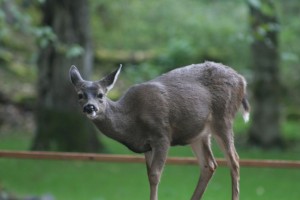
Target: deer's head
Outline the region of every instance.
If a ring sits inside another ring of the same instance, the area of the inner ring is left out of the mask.
[[[69,73],[70,79],[77,93],[79,103],[87,117],[91,119],[100,118],[104,116],[107,104],[107,99],[106,95],[113,87],[117,79],[122,67],[122,64],[118,69],[106,76],[99,81],[87,81],[82,78],[80,72],[75,66],[71,66]]]

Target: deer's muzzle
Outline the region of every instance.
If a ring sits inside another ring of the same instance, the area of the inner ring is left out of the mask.
[[[84,105],[83,111],[84,113],[91,114],[94,112],[97,112],[98,110],[94,105],[90,104],[89,104],[85,106]]]

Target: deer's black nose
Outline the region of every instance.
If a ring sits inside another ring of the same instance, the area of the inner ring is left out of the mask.
[[[89,114],[95,111],[97,111],[96,107],[94,105],[90,104],[89,104],[85,106],[84,105],[83,112],[84,112]]]

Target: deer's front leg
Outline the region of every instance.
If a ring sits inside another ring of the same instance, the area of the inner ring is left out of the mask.
[[[145,153],[145,157],[147,168],[148,177],[150,185],[150,200],[158,200],[158,186],[163,168],[164,167],[168,152],[169,146],[170,146],[168,142],[166,141],[156,141],[154,145],[151,145],[151,151]]]

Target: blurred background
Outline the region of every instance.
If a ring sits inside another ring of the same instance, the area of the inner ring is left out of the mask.
[[[116,69],[120,63],[124,66],[116,86],[108,96],[115,101],[125,92],[130,85],[146,81],[175,68],[208,60],[222,63],[233,68],[246,77],[248,84],[248,97],[252,108],[250,123],[245,125],[239,113],[235,124],[236,146],[241,158],[276,159],[300,160],[300,154],[300,83],[299,79],[300,71],[299,61],[300,57],[299,35],[300,31],[300,2],[296,0],[277,1],[273,0],[189,0],[182,1],[166,0],[126,0],[120,1],[97,0],[0,0],[0,150],[62,151],[73,152],[93,152],[125,154],[132,154],[128,149],[101,135],[82,114],[77,104],[76,96],[69,81],[68,70],[73,63],[81,70],[85,79],[98,80],[108,73]],[[0,200],[9,199],[75,200],[132,199],[148,199],[148,187],[145,166],[138,164],[119,164],[58,161],[40,161],[9,159],[0,158]],[[299,170],[281,169],[241,168],[241,199],[284,199],[295,200],[300,198],[300,192],[296,183],[300,178]],[[189,199],[196,184],[199,171],[197,166],[167,166],[161,182],[159,196],[163,199]],[[230,178],[227,168],[220,167],[209,186],[204,199],[229,199],[231,194],[230,185]],[[193,156],[188,147],[174,147],[169,156]],[[223,157],[218,148],[213,144],[216,157]]]

